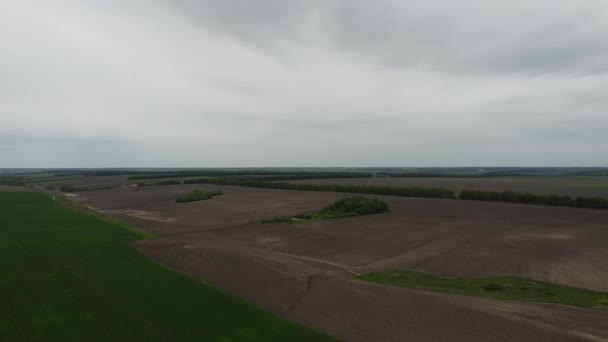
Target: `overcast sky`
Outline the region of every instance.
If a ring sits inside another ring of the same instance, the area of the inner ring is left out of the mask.
[[[189,0],[179,1],[125,0],[39,1],[0,1],[0,167],[99,167],[354,166],[608,166],[608,0],[459,0],[290,1],[282,0]]]

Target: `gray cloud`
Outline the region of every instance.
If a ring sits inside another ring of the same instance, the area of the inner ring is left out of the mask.
[[[608,103],[605,94],[608,84],[608,3],[599,0],[514,2],[498,1],[329,0],[297,1],[268,0],[254,1],[223,0],[209,1],[86,1],[66,0],[52,4],[43,1],[27,0],[0,4],[0,129],[1,167],[138,166],[316,166],[358,165],[406,166],[425,165],[608,165]]]

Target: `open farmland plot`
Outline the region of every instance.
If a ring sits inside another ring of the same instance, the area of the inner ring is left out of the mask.
[[[107,187],[118,188],[124,186],[129,185],[128,177],[118,175],[116,176],[93,177],[73,176],[57,176],[45,178],[41,178],[35,181],[29,182],[27,183],[30,184],[40,186],[53,186],[58,189],[61,185],[67,185],[78,188],[88,188],[92,189],[97,188],[103,188]]]
[[[165,264],[246,298],[278,314],[348,340],[455,340],[543,340],[560,341],[608,339],[608,311],[552,305],[500,301],[433,293],[354,280],[354,275],[391,269],[415,269],[446,277],[474,277],[517,276],[599,291],[608,292],[608,254],[606,250],[608,211],[433,199],[421,199],[375,196],[388,203],[392,212],[374,215],[292,225],[260,223],[264,219],[280,215],[292,215],[317,210],[348,194],[288,191],[204,184],[96,191],[88,194],[85,203],[161,235],[160,239],[135,243],[138,249]],[[223,195],[208,201],[175,204],[176,196],[195,189],[221,190]]]
[[[139,234],[118,224],[63,207],[50,196],[38,193],[0,192],[0,266],[2,270],[0,281],[0,341],[169,341],[266,340],[287,341],[333,340],[329,337],[296,324],[282,320],[237,298],[155,263],[132,248],[129,243],[141,238]]]
[[[322,179],[288,181],[292,183],[313,184],[350,184],[384,186],[401,187],[411,187],[415,186],[426,187],[445,188],[453,191],[470,190],[503,191],[526,192],[543,195],[555,194],[560,195],[590,197],[601,197],[608,198],[608,177],[604,176],[592,177],[523,177],[503,177],[469,178],[429,177],[362,178]]]
[[[20,186],[14,186],[4,185],[0,185],[0,192],[16,192],[14,191],[21,192],[27,192],[32,191],[32,190],[26,187]]]

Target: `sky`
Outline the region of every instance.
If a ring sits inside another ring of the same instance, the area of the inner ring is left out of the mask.
[[[443,0],[311,0],[305,1],[251,0],[108,0],[0,1],[0,167],[181,167],[348,166],[608,166],[608,0]]]

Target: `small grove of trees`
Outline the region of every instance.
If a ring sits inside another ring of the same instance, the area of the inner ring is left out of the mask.
[[[262,223],[300,223],[318,220],[333,219],[364,215],[384,213],[389,211],[388,205],[384,202],[375,198],[368,198],[360,196],[338,199],[332,204],[316,212],[301,214],[293,217],[285,216],[278,216],[271,219],[262,221]]]
[[[379,199],[359,196],[341,199],[336,201],[331,205],[320,210],[319,213],[322,216],[328,216],[332,217],[341,216],[345,216],[366,215],[387,212],[389,209],[387,204]]]
[[[221,191],[212,191],[194,190],[194,191],[179,197],[176,200],[177,203],[181,203],[190,202],[194,201],[207,200],[219,195],[223,195]]]
[[[345,185],[323,184],[296,184],[245,179],[231,178],[206,178],[204,179],[194,179],[185,181],[185,183],[190,184],[207,183],[211,184],[244,186],[260,188],[283,189],[289,190],[310,191],[339,192],[397,196],[406,197],[452,198],[456,198],[455,192],[441,188],[405,187],[392,187],[364,185]]]
[[[555,195],[537,195],[529,193],[512,192],[508,191],[503,192],[489,191],[478,191],[464,190],[459,193],[459,198],[463,200],[468,200],[491,201],[517,203],[572,207],[602,209],[608,209],[608,199],[602,198],[575,197]]]

